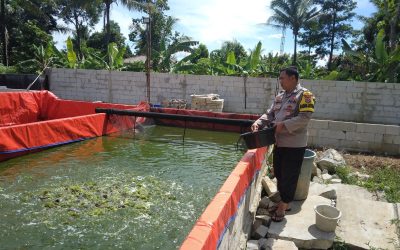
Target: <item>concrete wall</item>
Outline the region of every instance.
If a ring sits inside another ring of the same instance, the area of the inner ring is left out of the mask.
[[[358,151],[372,151],[380,153],[399,154],[400,97],[400,84],[389,83],[350,82],[305,80],[303,85],[314,93],[317,99],[316,111],[312,118],[319,120],[331,120],[329,121],[313,121],[310,127],[310,144],[314,145],[348,149]],[[174,74],[152,73],[151,78],[151,103],[158,104],[170,99],[185,99],[190,103],[192,94],[202,94],[217,93],[224,101],[224,112],[262,114],[270,105],[274,97],[277,79],[265,78],[252,78],[217,76],[180,75]],[[130,104],[134,104],[146,99],[146,78],[144,73],[139,72],[123,72],[98,70],[50,69],[48,73],[51,91],[61,98],[67,99],[91,101],[100,101]],[[394,125],[389,128],[380,124]],[[365,126],[360,123],[374,123]]]
[[[370,152],[383,153],[393,155],[400,155],[400,126],[390,125],[369,124],[323,120],[311,120],[308,131],[309,132],[308,141],[308,145],[322,147],[331,147],[353,151]]]
[[[324,119],[355,122],[400,125],[400,84],[388,83],[349,82],[304,80],[304,86],[312,91],[317,99],[315,119]],[[216,93],[224,100],[224,112],[253,113],[263,113],[272,102],[275,91],[276,79],[266,78],[251,78],[219,76],[206,76],[151,73],[151,102],[156,104],[169,99],[185,99],[190,103],[190,95]],[[62,98],[93,101],[96,100],[130,104],[134,104],[146,99],[146,78],[144,73],[94,70],[52,69],[48,71],[51,91]]]

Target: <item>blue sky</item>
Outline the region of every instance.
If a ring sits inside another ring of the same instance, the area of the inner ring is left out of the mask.
[[[246,50],[253,49],[259,40],[263,45],[263,53],[279,52],[281,37],[281,31],[261,24],[266,22],[271,14],[269,6],[270,0],[250,0],[246,1],[234,0],[169,0],[168,3],[170,7],[168,14],[178,19],[175,30],[190,37],[194,40],[198,41],[206,45],[210,51],[220,48],[223,41],[231,41],[235,39],[241,43]],[[119,23],[122,32],[127,39],[132,18],[141,16],[141,14],[130,12],[121,6],[113,4],[111,12],[111,19]],[[360,0],[355,11],[358,15],[369,16],[377,9],[367,0]],[[284,50],[288,53],[293,53],[293,37],[290,30],[287,29]],[[68,35],[57,33],[55,39],[58,48],[65,48],[65,41]],[[359,28],[363,25],[358,21],[353,19],[353,24],[355,28]],[[99,31],[102,27],[102,21],[94,28]]]

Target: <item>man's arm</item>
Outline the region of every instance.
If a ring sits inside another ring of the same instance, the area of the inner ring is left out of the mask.
[[[282,122],[290,134],[296,131],[297,130],[307,127],[312,115],[312,112],[298,112],[300,113],[296,116],[290,119],[286,120]]]
[[[309,122],[314,111],[315,98],[314,97],[311,92],[307,91],[305,91],[302,95],[301,100],[299,104],[299,112],[297,116],[293,117],[290,119],[283,121],[283,123],[286,129],[291,133],[295,132],[296,130],[303,129],[307,126]]]
[[[273,107],[274,109],[274,103],[273,103],[270,108],[270,110],[269,108],[265,114],[264,114],[257,120],[255,122],[252,126],[252,130],[255,131],[264,127],[268,125],[273,121],[275,117],[274,116]]]

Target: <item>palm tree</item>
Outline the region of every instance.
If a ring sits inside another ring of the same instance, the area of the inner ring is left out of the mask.
[[[288,28],[292,29],[295,40],[294,45],[294,50],[293,65],[296,65],[297,61],[297,41],[299,30],[303,27],[305,23],[313,19],[319,15],[317,8],[313,6],[313,0],[272,0],[270,8],[273,10],[274,14],[268,19],[267,24],[276,27],[280,29],[288,27]]]
[[[118,2],[129,9],[130,10],[137,10],[143,12],[147,12],[149,15],[155,11],[155,8],[159,9],[163,9],[167,10],[168,6],[166,0],[103,0],[104,6],[105,4],[104,15],[104,26],[106,29],[106,44],[110,43],[109,42],[110,34],[110,9],[112,4]]]
[[[110,37],[110,13],[111,5],[114,3],[119,2],[130,10],[136,10],[143,9],[138,5],[141,5],[143,1],[127,0],[103,0],[104,6],[105,4],[104,15],[104,26],[106,30],[106,36],[105,41],[107,45],[108,45]]]

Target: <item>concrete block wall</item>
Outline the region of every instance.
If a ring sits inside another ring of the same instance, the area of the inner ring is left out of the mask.
[[[304,86],[312,91],[317,96],[316,111],[315,117],[318,119],[324,119],[365,123],[389,124],[400,125],[400,84],[396,83],[351,82],[339,81],[324,81],[304,80]]]
[[[328,146],[358,151],[373,151],[381,153],[399,154],[400,102],[400,84],[392,83],[350,82],[313,80],[302,80],[302,85],[312,91],[316,97],[316,111],[313,116],[314,120],[310,126],[310,144],[320,146]],[[274,97],[277,80],[270,78],[238,77],[198,75],[184,75],[161,73],[151,73],[151,102],[156,105],[171,99],[184,99],[191,104],[191,94],[219,94],[221,99],[224,99],[224,112],[261,114],[271,105]],[[146,100],[146,75],[142,72],[124,72],[100,70],[49,69],[47,73],[49,77],[50,90],[60,97],[66,99],[134,104]],[[367,131],[361,131],[364,126],[368,127]]]
[[[348,150],[348,151],[367,152],[373,152],[394,155],[400,155],[400,126],[390,125],[369,124],[359,123],[324,120],[311,120],[308,131],[309,131],[308,144],[312,146],[325,147],[330,147]]]
[[[303,80],[303,86],[311,90],[317,98],[316,111],[313,118],[364,123],[370,123],[400,125],[400,84],[390,83],[350,82],[309,80]],[[184,99],[191,103],[191,94],[219,94],[221,99],[224,99],[224,112],[261,114],[270,106],[273,100],[277,81],[271,78],[214,76],[185,75],[158,73],[151,73],[151,103],[160,104],[164,101],[172,99]],[[119,103],[134,104],[146,99],[146,75],[141,72],[124,72],[101,70],[52,69],[48,71],[51,90],[61,98],[92,101],[96,100]]]

